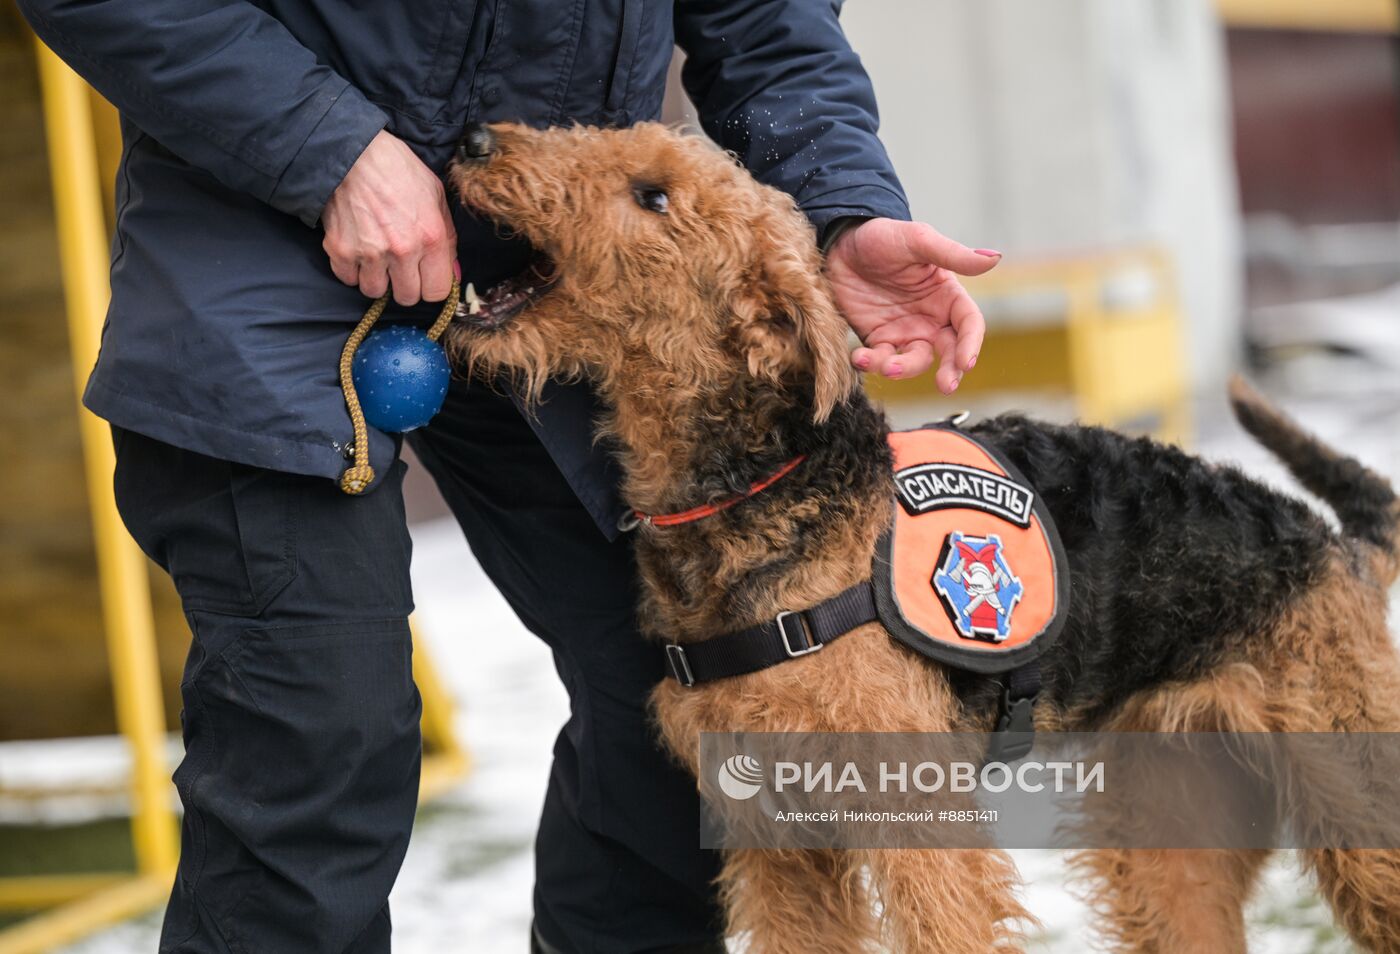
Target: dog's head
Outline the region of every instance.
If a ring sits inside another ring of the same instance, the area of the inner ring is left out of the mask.
[[[534,392],[547,377],[590,377],[611,393],[693,394],[720,390],[745,376],[792,391],[795,400],[809,401],[815,419],[824,419],[855,385],[846,350],[846,326],[833,304],[810,226],[787,195],[761,185],[712,144],[653,123],[619,131],[582,128],[540,130],[509,124],[468,127],[451,174],[456,193],[467,207],[531,243],[537,255],[525,273],[463,303],[447,340],[455,359],[493,371],[514,370]]]

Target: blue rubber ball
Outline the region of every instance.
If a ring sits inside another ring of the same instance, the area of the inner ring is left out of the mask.
[[[391,433],[404,433],[427,424],[441,409],[449,388],[451,372],[444,350],[416,326],[395,325],[374,330],[359,347],[352,362],[352,379],[368,424],[380,430]]]

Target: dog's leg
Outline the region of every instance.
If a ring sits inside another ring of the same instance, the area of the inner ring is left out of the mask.
[[[1199,773],[1181,772],[1172,755],[1145,747],[1139,756],[1133,742],[1125,740],[1115,761],[1112,786],[1083,803],[1083,827],[1090,843],[1106,847],[1074,853],[1070,863],[1098,920],[1099,932],[1112,950],[1156,954],[1242,954],[1246,949],[1244,908],[1269,851],[1201,848],[1131,848],[1126,845],[1240,845],[1240,837],[1265,837],[1273,828],[1272,797],[1259,777],[1243,770],[1203,779]],[[1181,791],[1182,778],[1190,778],[1191,791]]]
[[[1261,850],[1126,848],[1131,845],[1198,844],[1206,827],[1219,827],[1223,844],[1241,833],[1270,828],[1270,818],[1258,818],[1258,807],[1271,808],[1271,799],[1253,775],[1225,773],[1212,791],[1201,790],[1208,783],[1192,773],[1192,792],[1177,792],[1182,774],[1169,755],[1146,750],[1138,758],[1126,742],[1116,762],[1112,788],[1084,803],[1084,827],[1092,842],[1107,847],[1074,853],[1070,863],[1098,920],[1097,929],[1111,950],[1144,954],[1242,954],[1246,949],[1244,907],[1269,852]],[[1179,805],[1209,806],[1209,818],[1180,813]]]
[[[1211,792],[1200,791],[1208,781],[1190,772],[1192,792],[1178,792],[1184,776],[1173,762],[1172,749],[1139,745],[1125,738],[1122,744],[1106,742],[1116,752],[1113,786],[1083,803],[1085,837],[1104,848],[1075,852],[1070,860],[1081,889],[1097,919],[1096,929],[1110,950],[1148,954],[1237,954],[1246,950],[1244,907],[1269,852],[1256,850],[1130,848],[1131,844],[1201,844],[1199,826],[1217,827],[1223,839],[1268,827],[1270,820],[1258,818],[1259,805],[1272,806],[1264,783],[1249,773],[1220,773]],[[1264,731],[1266,720],[1261,678],[1255,666],[1239,664],[1225,667],[1206,680],[1170,686],[1130,702],[1105,728],[1114,733]],[[1211,806],[1209,817],[1182,817],[1179,805]]]
[[[1018,949],[1022,927],[1034,921],[1015,896],[1019,878],[1013,862],[1002,850],[888,849],[863,852],[882,906],[884,934],[890,950],[899,954],[987,954],[990,950]]]
[[[1374,757],[1366,755],[1364,737],[1331,741],[1323,733],[1400,733],[1400,663],[1385,624],[1387,593],[1358,574],[1354,565],[1339,560],[1332,573],[1268,632],[1253,640],[1244,660],[1221,667],[1211,678],[1167,688],[1130,704],[1111,727],[1121,731],[1311,733],[1277,737],[1263,770],[1277,795],[1277,809],[1308,844],[1394,844],[1396,805],[1400,805],[1400,767],[1387,737],[1381,737]],[[1263,853],[1185,852],[1170,860],[1165,852],[1086,853],[1076,861],[1081,869],[1104,877],[1093,898],[1107,916],[1106,933],[1133,950],[1232,950],[1224,941],[1238,936],[1236,910],[1248,893]],[[1400,951],[1400,850],[1313,848],[1303,854],[1340,924],[1361,948],[1371,951]],[[1192,938],[1211,941],[1205,948],[1184,946]],[[1210,880],[1218,887],[1213,900],[1207,900]]]
[[[1356,849],[1352,850],[1320,850],[1309,852],[1307,862],[1314,874],[1339,923],[1362,950],[1377,952],[1400,952],[1400,852],[1392,850]]]
[[[1400,662],[1385,624],[1386,594],[1344,572],[1314,605],[1295,615],[1277,657],[1279,671],[1268,678],[1283,687],[1279,708],[1287,732],[1323,732],[1379,733],[1368,753],[1365,735],[1333,747],[1314,736],[1296,740],[1297,744],[1314,743],[1314,749],[1292,758],[1286,811],[1307,840],[1337,844],[1394,844],[1400,822],[1396,815],[1400,800],[1400,766],[1393,735],[1400,732]],[[1368,951],[1400,952],[1400,850],[1361,847],[1353,850],[1311,849],[1303,854],[1336,918],[1359,947]],[[1336,762],[1327,757],[1327,752],[1340,753]]]
[[[728,852],[718,881],[729,917],[728,934],[743,939],[745,954],[859,954],[877,949],[878,927],[860,868],[854,861],[854,853],[816,850],[773,850],[747,849]]]
[[[1243,906],[1257,878],[1258,871],[1269,854],[1265,851],[1102,849],[1074,853],[1073,862],[1077,878],[1086,882],[1086,899],[1098,918],[1097,930],[1111,950],[1144,954],[1242,954],[1246,949]]]

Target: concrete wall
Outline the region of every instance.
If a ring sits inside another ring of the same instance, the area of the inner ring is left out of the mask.
[[[1223,35],[1209,0],[847,0],[842,22],[875,81],[883,115],[883,134],[919,217],[971,245],[999,248],[1014,256],[1033,256],[1143,241],[1162,242],[1176,255],[1189,327],[1189,360],[1198,386],[1214,386],[1233,363],[1238,349],[1242,273],[1238,206],[1231,146]]]

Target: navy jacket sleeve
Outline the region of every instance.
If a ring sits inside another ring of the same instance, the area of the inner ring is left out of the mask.
[[[251,194],[313,226],[331,193],[388,117],[334,71],[323,64],[274,19],[246,0],[17,0],[38,35],[138,127],[187,162],[205,170],[229,186]]]
[[[907,201],[878,136],[878,115],[871,82],[838,23],[841,0],[678,0],[675,8],[677,41],[687,55],[682,80],[699,112],[705,131],[725,148],[734,151],[758,180],[792,194],[821,234],[833,221],[848,216],[910,218]]]

